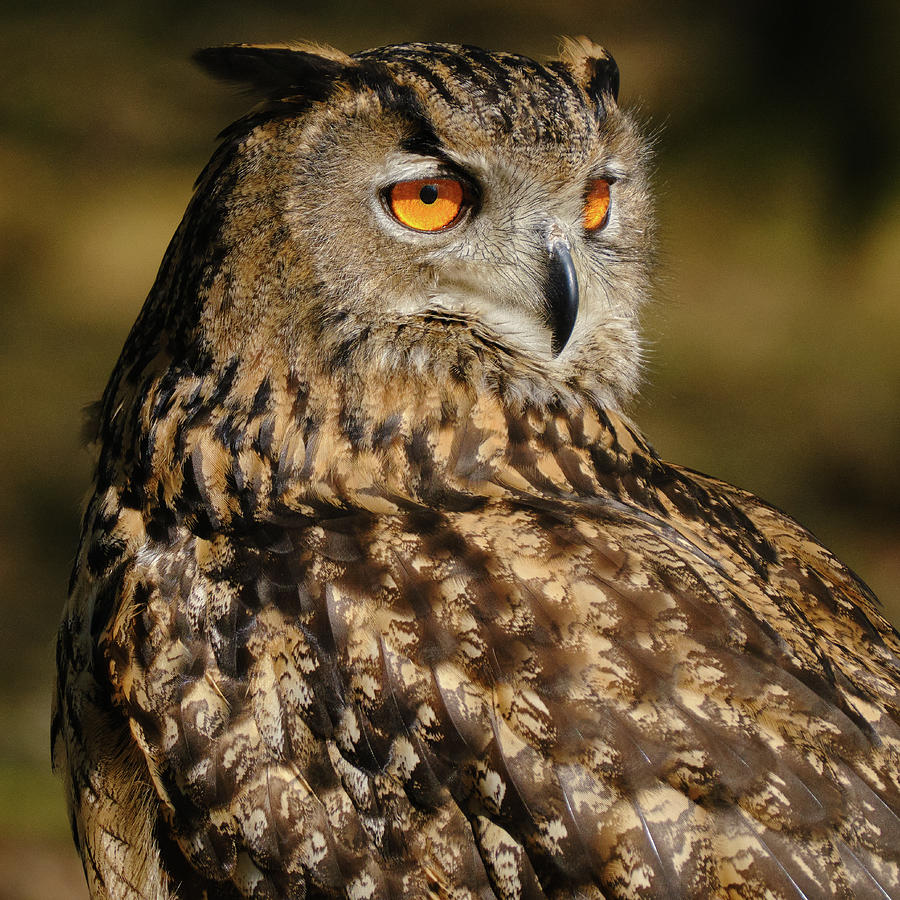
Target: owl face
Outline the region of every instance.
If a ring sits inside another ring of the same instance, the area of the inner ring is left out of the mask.
[[[244,349],[262,334],[267,348],[278,346],[287,359],[311,347],[344,366],[358,358],[391,369],[439,369],[462,354],[516,357],[558,378],[587,376],[616,398],[633,389],[639,357],[635,316],[645,294],[651,225],[645,175],[646,151],[633,123],[616,105],[617,72],[611,59],[596,45],[571,43],[563,57],[544,66],[523,57],[449,45],[402,45],[347,56],[314,54],[299,48],[233,47],[201,52],[201,61],[220,74],[253,82],[268,95],[268,103],[235,127],[207,174],[202,196],[218,198],[217,237],[226,258],[215,276],[233,283],[207,292],[204,319],[219,332],[208,344]]]

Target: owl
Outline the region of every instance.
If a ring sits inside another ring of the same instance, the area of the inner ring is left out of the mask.
[[[618,68],[602,47],[578,38],[550,62],[449,44],[404,44],[349,55],[310,45],[240,45],[200,51],[198,60],[215,75],[249,85],[260,103],[222,134],[95,413],[96,471],[57,645],[58,679],[52,726],[54,766],[64,777],[73,830],[93,899],[380,898],[900,898],[900,642],[865,585],[791,518],[739,488],[661,460],[624,412],[637,387],[642,354],[636,318],[650,290],[653,231],[646,139],[617,101]]]

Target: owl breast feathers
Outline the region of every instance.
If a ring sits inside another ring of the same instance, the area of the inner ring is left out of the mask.
[[[661,460],[622,412],[641,367],[636,318],[647,292],[653,223],[646,183],[647,147],[632,119],[617,106],[618,69],[605,51],[581,38],[550,63],[447,44],[408,44],[348,55],[309,46],[238,46],[201,51],[199,61],[219,76],[250,84],[263,102],[223,133],[96,412],[96,477],[59,637],[53,744],[92,898],[183,898],[737,898],[900,897],[900,643],[867,588],[798,524],[748,493]]]

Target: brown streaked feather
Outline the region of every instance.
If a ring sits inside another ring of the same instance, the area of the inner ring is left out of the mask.
[[[248,86],[254,91],[276,99],[301,96],[309,100],[321,99],[353,60],[339,51],[321,45],[299,44],[238,44],[205,48],[194,52],[193,59],[214,77]]]
[[[129,615],[102,641],[126,715],[139,725],[173,834],[193,867],[211,879],[250,877],[238,861],[242,847],[280,891],[295,891],[308,881],[327,891],[379,858],[378,875],[415,896],[423,887],[410,867],[415,859],[454,879],[472,847],[514,846],[501,873],[490,855],[470,876],[473,891],[487,877],[496,890],[513,875],[551,895],[595,883],[614,896],[646,882],[647,895],[726,891],[727,878],[740,878],[743,896],[810,894],[816,884],[831,884],[837,897],[860,890],[843,858],[889,887],[900,843],[895,745],[873,743],[873,730],[896,742],[895,685],[883,678],[847,679],[832,635],[813,626],[819,599],[795,580],[798,561],[781,549],[760,575],[744,561],[756,548],[802,540],[821,580],[850,590],[849,576],[783,516],[705,478],[672,470],[667,490],[720,490],[724,521],[643,512],[631,497],[653,488],[627,470],[612,480],[587,462],[600,450],[558,443],[557,454],[577,456],[579,476],[593,478],[587,500],[578,500],[557,464],[536,484],[534,459],[551,434],[576,430],[564,417],[541,428],[481,400],[467,418],[482,423],[474,458],[512,429],[518,436],[485,470],[484,484],[504,485],[517,470],[535,493],[506,488],[469,511],[378,514],[336,509],[332,517],[278,527],[270,549],[264,536],[198,539],[179,529],[172,542],[146,547],[125,581],[145,599],[137,615]],[[857,667],[871,659],[881,668],[897,665],[897,638],[855,604],[832,614],[834,632],[852,636]],[[740,543],[733,522],[740,503],[761,524]],[[416,484],[423,468],[456,481],[436,451],[407,475]],[[620,453],[615,435],[629,426],[605,413],[607,453]],[[349,488],[359,471],[338,473],[330,459],[327,477]],[[461,813],[474,824],[454,833],[450,824]],[[440,842],[426,822],[443,820]],[[446,459],[459,463],[458,449],[448,442]]]

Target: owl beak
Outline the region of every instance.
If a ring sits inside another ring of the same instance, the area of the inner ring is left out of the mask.
[[[566,345],[571,335],[577,317],[579,305],[579,286],[569,243],[563,238],[552,236],[548,243],[549,255],[549,266],[545,292],[548,322],[552,335],[551,346],[554,356],[558,356]]]

